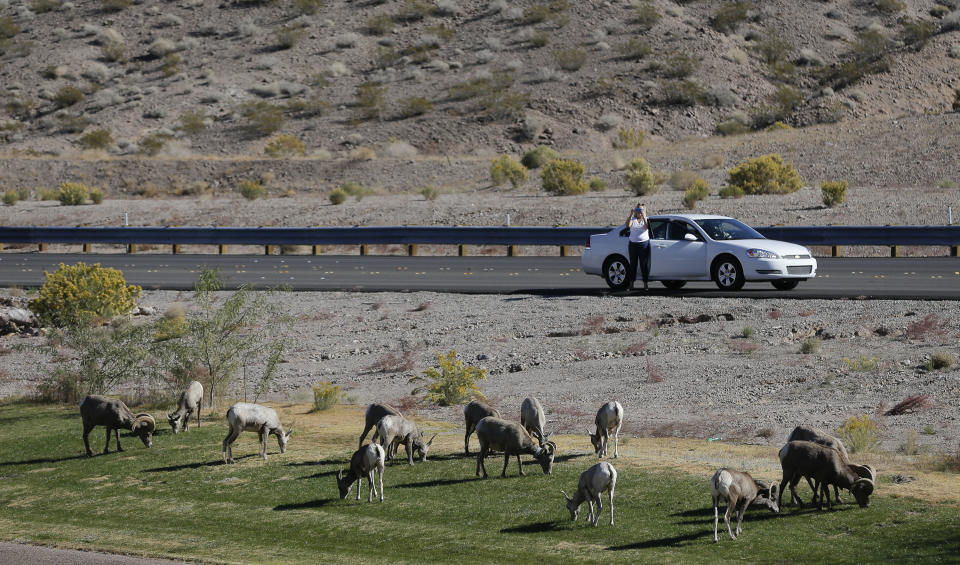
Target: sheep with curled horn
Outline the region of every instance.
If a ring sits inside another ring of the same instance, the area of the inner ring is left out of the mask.
[[[787,439],[787,443],[794,441],[808,441],[835,449],[849,465],[852,470],[860,477],[875,480],[875,472],[870,465],[858,465],[849,463],[849,454],[841,440],[819,428],[805,425],[797,425]],[[805,477],[813,493],[811,503],[816,503],[819,498],[819,494],[814,487],[811,477]],[[838,487],[834,484],[834,491],[836,502],[842,503]]]
[[[861,507],[869,507],[869,497],[876,487],[873,478],[863,478],[857,472],[836,449],[808,441],[790,441],[781,449],[779,454],[783,475],[778,500],[778,504],[787,485],[791,492],[791,502],[796,501],[802,509],[803,503],[796,493],[796,486],[801,478],[808,477],[814,479],[814,491],[820,493],[817,503],[820,509],[825,498],[829,509],[831,505],[829,489],[830,485],[849,490]],[[872,469],[868,467],[863,471],[872,473]]]
[[[120,443],[119,429],[130,430],[134,435],[138,436],[147,448],[152,447],[152,436],[156,426],[154,418],[150,414],[142,413],[134,415],[124,403],[120,400],[97,395],[89,395],[79,404],[83,425],[83,438],[87,456],[92,456],[89,440],[89,435],[95,426],[104,426],[106,430],[106,442],[103,453],[108,454],[111,432],[115,433],[117,448],[118,453],[124,451]]]

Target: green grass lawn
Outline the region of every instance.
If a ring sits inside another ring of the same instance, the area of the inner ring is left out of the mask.
[[[293,435],[288,452],[281,456],[272,437],[266,464],[256,456],[256,434],[245,432],[234,446],[235,466],[221,463],[220,444],[226,432],[226,423],[211,422],[174,437],[164,420],[149,450],[136,438],[121,435],[126,451],[101,456],[104,432],[98,427],[90,438],[97,457],[85,458],[77,409],[8,403],[0,408],[0,538],[30,543],[197,560],[240,562],[429,562],[500,563],[509,561],[664,562],[957,562],[960,558],[960,509],[951,505],[933,505],[911,499],[875,496],[868,510],[847,503],[832,512],[789,508],[779,516],[759,507],[748,511],[741,538],[731,542],[724,532],[719,544],[712,543],[712,513],[707,476],[643,471],[622,458],[614,463],[620,475],[615,498],[616,526],[610,527],[606,506],[598,528],[585,525],[586,506],[578,523],[571,523],[559,490],[575,491],[578,474],[597,461],[591,452],[560,453],[552,475],[544,476],[535,462],[525,466],[528,476],[518,477],[514,459],[504,480],[499,477],[502,457],[488,459],[489,480],[474,479],[475,458],[437,448],[428,463],[387,465],[385,503],[366,503],[366,485],[360,502],[355,501],[356,486],[347,500],[339,500],[334,476],[356,446],[356,435],[324,440],[323,433]],[[447,439],[463,438],[460,432],[450,431]]]

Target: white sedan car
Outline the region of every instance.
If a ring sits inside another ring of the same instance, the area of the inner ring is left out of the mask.
[[[689,281],[713,281],[722,290],[738,290],[748,281],[768,281],[779,290],[794,289],[798,283],[816,275],[817,261],[806,247],[786,242],[767,239],[750,227],[730,217],[696,214],[655,215],[649,218],[651,237],[651,257],[650,280],[659,281],[669,289],[679,289]],[[622,225],[606,233],[589,236],[581,259],[583,272],[601,276],[613,290],[626,290],[629,286],[629,258],[627,233]]]

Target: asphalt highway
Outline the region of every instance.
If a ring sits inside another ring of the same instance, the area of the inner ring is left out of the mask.
[[[37,287],[43,282],[45,271],[54,271],[60,263],[96,263],[121,270],[128,283],[140,285],[145,289],[190,290],[203,267],[218,269],[228,289],[247,284],[262,288],[285,287],[293,290],[408,291],[431,291],[461,293],[531,293],[561,295],[598,295],[610,292],[601,278],[584,274],[580,269],[580,257],[402,256],[195,255],[149,254],[63,254],[33,253],[0,253],[0,286]],[[960,299],[960,258],[937,257],[933,258],[820,258],[817,278],[802,283],[793,291],[776,291],[769,283],[749,283],[739,292],[720,292],[711,281],[691,283],[679,291],[669,291],[657,283],[651,283],[651,293],[659,295],[720,297],[877,298]],[[633,291],[633,295],[642,296],[644,291]]]

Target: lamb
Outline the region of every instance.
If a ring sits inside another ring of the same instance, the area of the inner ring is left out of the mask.
[[[348,472],[345,476],[342,469],[338,470],[337,481],[341,500],[346,498],[353,482],[357,481],[357,500],[360,500],[362,478],[366,476],[368,480],[368,502],[372,502],[372,497],[377,494],[374,478],[374,471],[378,472],[380,485],[379,499],[382,504],[384,497],[383,478],[385,455],[383,448],[375,443],[371,443],[358,449],[352,456]]]
[[[544,438],[544,430],[546,421],[545,412],[539,401],[536,397],[526,397],[521,404],[520,422],[526,430],[542,442]]]
[[[198,427],[202,426],[200,413],[202,405],[203,393],[203,387],[201,383],[195,380],[190,382],[186,390],[181,394],[176,411],[167,414],[168,421],[176,435],[181,429],[187,430],[190,417],[195,413]]]
[[[481,469],[483,478],[487,478],[484,460],[490,450],[495,449],[504,453],[504,464],[501,476],[505,477],[508,464],[511,455],[516,455],[521,476],[525,476],[520,458],[520,454],[530,454],[539,462],[545,474],[551,474],[553,462],[556,450],[556,443],[549,441],[549,435],[543,438],[537,445],[529,432],[519,424],[491,416],[482,419],[477,423],[476,432],[480,446],[477,462],[476,475],[480,477]]]
[[[501,417],[499,411],[480,401],[474,400],[465,406],[463,410],[465,421],[465,426],[464,451],[466,455],[470,455],[469,448],[469,438],[473,433],[478,422],[483,418],[488,416]]]
[[[409,465],[414,465],[413,454],[415,449],[420,451],[420,461],[426,461],[428,451],[436,434],[428,442],[424,442],[423,436],[414,422],[397,415],[387,415],[380,419],[377,425],[377,433],[386,452],[386,460],[394,459],[398,445],[403,444],[407,453]]]
[[[733,541],[739,536],[742,530],[742,521],[747,507],[752,504],[766,506],[774,512],[779,513],[778,497],[779,485],[775,482],[771,485],[754,479],[748,473],[722,468],[713,475],[711,482],[711,494],[713,501],[715,524],[714,541],[718,543],[718,507],[721,500],[727,501],[727,506],[724,517],[730,537]],[[735,534],[731,528],[730,519],[731,513],[735,508],[737,512],[737,526]]]
[[[256,404],[239,402],[235,404],[228,410],[226,417],[230,430],[222,443],[223,451],[223,459],[225,463],[235,463],[232,454],[232,446],[242,431],[255,431],[259,433],[260,454],[265,462],[267,458],[267,437],[272,434],[276,436],[281,453],[285,453],[288,442],[294,431],[291,427],[290,432],[285,432],[274,409]]]
[[[831,506],[828,487],[832,484],[838,487],[850,490],[860,506],[867,507],[875,485],[873,479],[860,477],[838,450],[812,442],[804,441],[790,441],[780,450],[779,455],[783,472],[782,485],[789,485],[792,503],[795,499],[802,508],[802,502],[796,494],[796,485],[802,477],[814,478],[815,484],[814,492],[819,492],[818,508],[822,508],[823,497],[827,499],[828,510]],[[782,502],[782,489],[779,495],[779,502]]]
[[[614,515],[613,500],[617,477],[617,471],[609,462],[599,462],[580,474],[578,488],[573,497],[568,496],[562,489],[560,489],[566,500],[566,506],[570,513],[572,521],[577,521],[580,507],[585,500],[588,504],[589,510],[588,519],[595,528],[598,524],[602,507],[601,493],[605,490],[609,492],[610,519],[610,525],[614,526]],[[597,509],[595,514],[593,505],[596,501]]]
[[[596,433],[592,433],[588,432],[596,453],[601,458],[607,455],[607,449],[610,432],[610,430],[614,430],[615,444],[615,451],[614,458],[618,458],[618,439],[619,433],[623,420],[623,409],[619,402],[615,401],[611,401],[600,407],[595,419]]]
[[[365,415],[365,426],[359,440],[358,447],[361,447],[368,432],[374,428],[374,435],[372,440],[375,444],[377,437],[376,424],[386,415],[403,416],[400,412],[394,408],[386,404],[372,403],[367,408]]]
[[[124,451],[120,443],[119,429],[126,429],[131,431],[140,438],[144,445],[149,449],[152,445],[152,435],[155,430],[155,420],[150,414],[142,413],[134,415],[122,401],[97,395],[89,395],[79,404],[83,426],[83,439],[88,457],[93,455],[89,441],[89,434],[96,426],[101,425],[106,427],[106,442],[103,453],[108,454],[111,432],[115,433],[117,449],[118,453]]]

